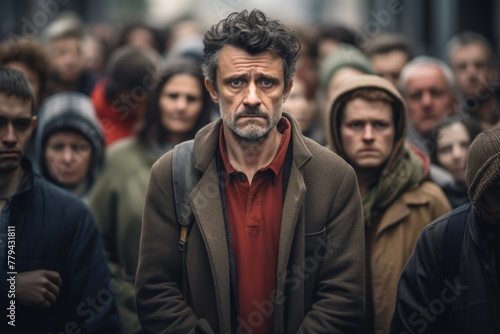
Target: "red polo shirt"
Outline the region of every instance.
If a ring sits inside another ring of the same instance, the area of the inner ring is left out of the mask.
[[[277,264],[282,213],[283,194],[282,193],[284,164],[291,136],[290,122],[285,118],[281,118],[277,126],[278,130],[283,134],[276,156],[269,165],[258,170],[250,185],[244,173],[237,171],[230,163],[226,152],[223,126],[219,134],[219,145],[223,164],[227,177],[226,190],[226,204],[228,221],[235,260],[238,309],[238,322],[242,333],[272,333],[274,323],[274,306],[272,302],[276,296],[274,292],[277,288]]]

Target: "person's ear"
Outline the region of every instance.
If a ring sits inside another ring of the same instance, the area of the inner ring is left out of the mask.
[[[213,101],[218,104],[219,102],[218,93],[211,81],[207,79],[205,79],[205,86],[209,93]]]
[[[35,115],[33,115],[31,121],[31,128],[32,132],[36,127],[37,123],[37,116]]]

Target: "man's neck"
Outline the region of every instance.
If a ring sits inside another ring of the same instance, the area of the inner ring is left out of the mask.
[[[224,135],[227,155],[231,164],[235,169],[244,173],[247,177],[250,183],[258,170],[270,164],[276,155],[283,135],[275,128],[272,129],[267,138],[260,142],[242,142],[236,139],[231,131],[227,128],[225,128]]]
[[[0,173],[0,199],[4,200],[8,198],[14,194],[18,189],[21,183],[22,179],[24,175],[24,171],[20,165],[16,170],[6,173]]]
[[[380,172],[378,171],[356,170],[356,174],[359,188],[361,197],[362,197],[369,191],[369,187],[370,185],[373,181],[374,180],[380,176]]]

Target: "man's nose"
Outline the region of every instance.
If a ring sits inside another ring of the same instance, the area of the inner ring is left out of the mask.
[[[422,94],[422,98],[421,101],[424,106],[429,106],[432,102],[432,97],[430,93],[429,92],[425,92]]]
[[[259,106],[261,102],[258,89],[255,83],[250,83],[247,88],[245,96],[243,103],[246,105],[253,107]]]
[[[5,145],[12,146],[16,144],[17,142],[17,138],[13,124],[9,123],[6,127],[5,132],[2,137],[2,140]]]
[[[367,125],[364,127],[363,134],[363,140],[366,141],[372,141],[374,138],[373,133],[373,129],[371,125]]]

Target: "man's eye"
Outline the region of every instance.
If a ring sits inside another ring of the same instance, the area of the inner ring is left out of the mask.
[[[230,82],[231,85],[237,87],[242,85],[242,81],[239,79],[232,79]]]
[[[352,129],[360,129],[362,127],[362,123],[360,122],[352,122],[354,123],[350,123],[349,126]]]
[[[388,127],[388,124],[387,124],[383,122],[377,122],[373,125],[377,128],[380,129],[384,129]]]
[[[29,120],[17,120],[13,122],[14,127],[18,130],[22,130],[20,131],[26,130],[30,127],[31,123],[31,121]]]
[[[65,144],[61,143],[50,144],[50,149],[54,151],[59,152],[63,151],[65,147]]]
[[[262,79],[262,84],[264,87],[268,87],[272,86],[273,82],[271,80],[265,79],[263,81]]]

